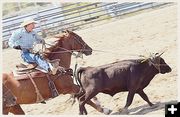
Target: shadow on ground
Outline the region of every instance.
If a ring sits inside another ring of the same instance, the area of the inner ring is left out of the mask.
[[[153,106],[151,107],[147,104],[137,107],[129,109],[128,112],[129,112],[128,115],[144,115],[149,113],[152,112],[160,110],[165,109],[165,104],[172,103],[177,103],[177,100],[170,100],[172,101],[164,102],[155,102]],[[111,115],[124,115],[124,113],[121,113],[120,111],[118,112],[112,112]]]

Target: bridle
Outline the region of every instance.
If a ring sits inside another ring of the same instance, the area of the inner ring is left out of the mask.
[[[161,72],[161,68],[159,67],[164,66],[168,66],[165,64],[161,64],[160,61],[161,58],[159,57],[154,57],[156,58],[151,58],[148,60],[150,63],[151,64],[157,69],[160,74]]]
[[[87,50],[85,49],[87,44],[83,42],[82,42],[78,39],[82,37],[78,37],[76,34],[72,34],[75,36],[71,37],[65,37],[68,38],[74,38],[72,39],[75,40],[75,41],[74,40],[73,43],[73,47],[72,48],[74,48],[75,44],[75,42],[76,40],[77,44],[78,42],[82,47],[83,48],[79,50],[76,49],[77,52],[78,51],[78,53],[82,53],[82,52]],[[72,50],[69,50],[63,47],[59,46],[55,49],[57,49],[58,48],[63,50],[64,51],[52,52],[49,53],[53,53],[67,53],[67,52],[72,54],[73,55],[77,57],[79,54],[76,54],[72,52],[74,51],[76,50],[70,49]],[[44,44],[52,46],[52,44],[46,43]],[[87,51],[89,51],[88,49]],[[70,33],[71,33],[71,32],[70,31]],[[71,35],[70,34],[70,36],[71,36]],[[45,51],[45,53],[46,53],[46,52]]]

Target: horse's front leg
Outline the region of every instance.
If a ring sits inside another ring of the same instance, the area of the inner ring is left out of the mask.
[[[15,115],[25,115],[25,114],[20,105],[18,103],[17,105],[10,107],[10,108],[9,112],[13,113]]]

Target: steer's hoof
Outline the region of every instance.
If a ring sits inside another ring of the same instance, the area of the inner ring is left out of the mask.
[[[120,114],[125,115],[125,114],[129,114],[129,113],[128,109],[120,109],[119,112],[120,110]]]
[[[112,110],[105,108],[103,108],[103,113],[107,115],[109,115],[112,111]]]
[[[160,102],[158,102],[149,107],[151,109],[157,108],[159,106]]]

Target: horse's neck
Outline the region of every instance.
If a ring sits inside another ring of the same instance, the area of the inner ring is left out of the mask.
[[[60,61],[59,65],[66,68],[69,68],[71,63],[71,53],[62,53],[64,54],[60,54],[52,57],[54,58],[52,59],[60,59]]]
[[[57,59],[60,59],[60,66],[67,68],[69,68],[71,63],[71,55],[73,55],[69,52],[65,50],[70,50],[70,49],[67,45],[63,45],[62,42],[63,38],[61,38],[58,44],[57,44],[53,47],[51,47],[52,51],[55,47],[56,46],[57,47],[58,45],[58,49],[55,51],[58,52],[50,56],[52,57],[48,58],[51,60]],[[67,41],[66,43],[71,43]],[[58,54],[59,51],[60,54]]]

